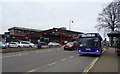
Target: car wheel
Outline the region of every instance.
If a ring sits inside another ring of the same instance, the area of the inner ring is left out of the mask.
[[[64,50],[66,50],[65,47]]]
[[[32,48],[31,44],[29,47]]]
[[[21,48],[19,45],[17,48]]]

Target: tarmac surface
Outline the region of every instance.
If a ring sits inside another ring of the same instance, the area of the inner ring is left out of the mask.
[[[63,47],[59,47],[61,48],[52,48],[44,49],[29,51],[25,51],[17,52],[7,53],[3,54],[1,58],[2,58],[2,72],[23,72],[27,73],[36,72],[83,72],[96,57],[97,56],[81,56],[77,54],[77,50],[73,51],[68,51],[63,49]]]
[[[107,48],[106,50],[99,59],[94,66],[95,67],[91,67],[93,68],[89,71],[92,72],[113,72],[118,73],[119,70],[120,71],[119,69],[118,71],[119,68],[119,63],[117,62],[120,62],[118,58],[120,57],[116,55],[118,54],[115,53],[115,49],[113,48]]]

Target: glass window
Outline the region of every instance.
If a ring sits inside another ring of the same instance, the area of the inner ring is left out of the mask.
[[[65,45],[73,45],[75,43],[73,42],[69,42]]]
[[[23,44],[28,44],[30,43],[24,42],[20,42]]]
[[[79,42],[80,47],[85,47],[83,46],[88,47],[86,46],[93,47],[100,46],[100,42],[99,38],[81,38],[80,37]]]

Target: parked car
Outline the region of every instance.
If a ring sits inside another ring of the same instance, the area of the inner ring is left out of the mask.
[[[5,43],[5,46],[8,47],[9,46],[9,42]]]
[[[77,43],[73,42],[69,42],[64,46],[64,50],[77,50],[78,46]]]
[[[55,46],[60,46],[60,44],[58,43],[54,43]]]
[[[37,44],[37,48],[41,48],[43,46],[48,46],[48,44],[44,42],[38,42]]]
[[[51,47],[60,46],[60,44],[55,42],[51,42],[47,44],[49,45],[47,46]]]
[[[5,49],[6,49],[6,45],[4,43],[0,42],[0,48]]]
[[[20,41],[19,44],[20,44],[24,47],[32,47],[32,45],[30,45],[30,43],[26,41]]]
[[[39,45],[49,45],[47,43],[43,42],[38,42]]]
[[[19,48],[23,47],[23,45],[17,42],[9,42],[8,45],[8,47]]]
[[[28,41],[21,41],[20,43],[25,45],[22,46],[31,47],[35,47],[35,44],[32,43]]]

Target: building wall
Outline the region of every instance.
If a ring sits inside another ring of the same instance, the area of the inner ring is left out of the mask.
[[[14,29],[11,30],[9,30],[10,34],[10,35],[14,35],[15,31],[14,33]]]

